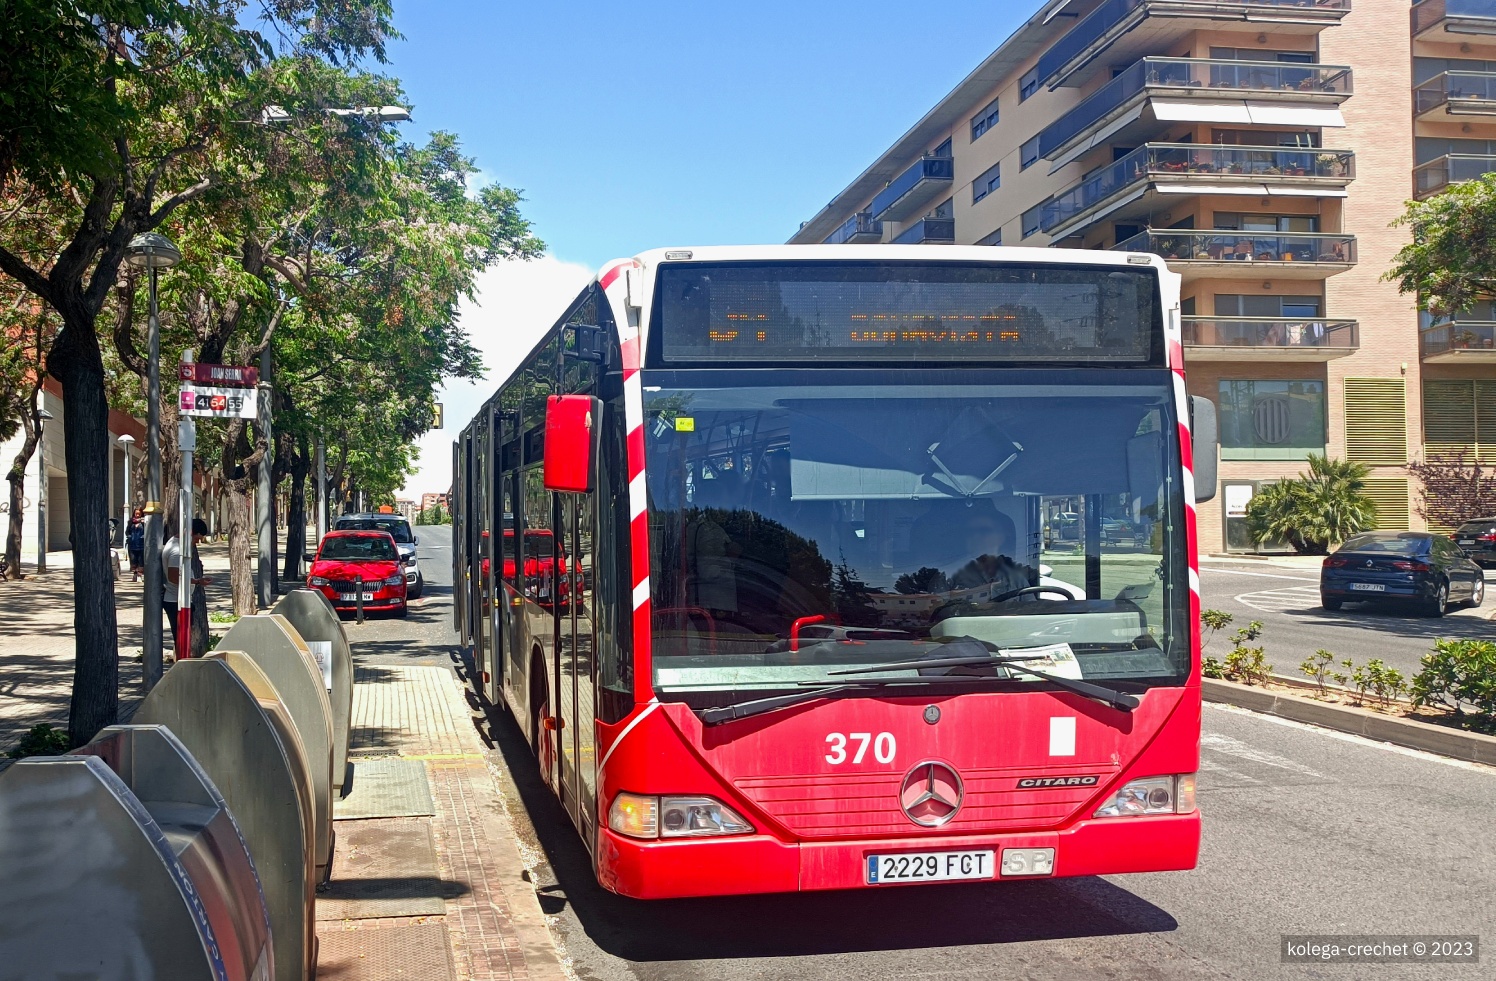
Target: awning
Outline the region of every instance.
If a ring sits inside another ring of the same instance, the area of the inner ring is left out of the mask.
[[[1280,125],[1314,127],[1342,127],[1346,125],[1343,116],[1338,107],[1294,104],[1267,104],[1247,102],[1245,107],[1249,110],[1251,123],[1262,125]]]
[[[1210,101],[1199,99],[1168,100],[1155,98],[1149,102],[1154,118],[1160,121],[1179,121],[1247,124],[1252,122],[1246,103],[1240,100],[1220,101]]]
[[[1048,231],[1052,238],[1064,237],[1067,228],[1078,225],[1084,227],[1094,223],[1121,208],[1141,198],[1149,190],[1146,182],[1098,208],[1082,212],[1073,218],[1057,225]]]
[[[1341,188],[1327,188],[1315,186],[1281,186],[1270,183],[1210,183],[1206,182],[1166,183],[1159,182],[1154,185],[1155,191],[1165,194],[1201,194],[1265,196],[1348,197],[1348,192]]]
[[[1146,103],[1142,103],[1121,114],[1099,129],[1088,139],[1080,140],[1054,160],[1048,173],[1053,174],[1067,164],[1073,161],[1095,147],[1102,144],[1114,134],[1141,119]]]

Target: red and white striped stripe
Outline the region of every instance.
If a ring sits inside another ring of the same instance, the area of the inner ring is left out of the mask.
[[[1177,318],[1171,316],[1167,340],[1168,363],[1172,373],[1180,447],[1180,456],[1182,467],[1182,486],[1185,507],[1186,543],[1188,558],[1188,583],[1190,591],[1190,607],[1192,648],[1197,654],[1200,644],[1199,616],[1201,604],[1198,554],[1197,509],[1194,490],[1192,434],[1190,428],[1189,401],[1185,378],[1183,348]]]

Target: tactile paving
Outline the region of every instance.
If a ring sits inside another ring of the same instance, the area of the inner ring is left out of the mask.
[[[406,916],[439,915],[445,912],[444,899],[466,891],[466,886],[442,880],[438,873],[429,820],[422,818],[399,818],[370,821],[352,821],[340,824],[330,886],[316,897],[316,917],[318,921]]]
[[[346,797],[334,800],[334,820],[340,820],[424,816],[436,814],[424,763],[420,761],[396,759],[357,760],[352,764],[353,778]]]
[[[342,981],[449,981],[454,977],[447,928],[443,922],[363,930],[331,930],[319,934],[320,944],[316,977]]]

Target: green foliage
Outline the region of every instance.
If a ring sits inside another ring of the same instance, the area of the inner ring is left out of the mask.
[[[1260,489],[1247,506],[1247,528],[1254,542],[1286,541],[1300,554],[1323,555],[1350,536],[1373,527],[1376,519],[1375,503],[1364,493],[1369,468],[1362,464],[1330,459],[1326,456],[1311,454],[1308,459],[1309,471],[1298,478],[1278,481]]]
[[[208,612],[208,620],[213,623],[232,624],[236,622],[240,619],[239,615],[232,612],[217,610]]]
[[[1232,614],[1222,611],[1210,609],[1201,611],[1200,618],[1202,629],[1202,651],[1216,634],[1233,622],[1234,618]]]
[[[1357,693],[1356,705],[1363,705],[1369,693],[1375,696],[1383,708],[1388,708],[1393,700],[1407,693],[1408,687],[1401,672],[1387,666],[1382,660],[1373,658],[1364,665],[1355,666],[1350,678],[1351,685]]]
[[[1261,685],[1266,683],[1273,667],[1266,660],[1263,646],[1251,646],[1251,642],[1260,638],[1263,627],[1262,622],[1253,620],[1245,627],[1238,628],[1232,639],[1232,650],[1228,652],[1221,666],[1221,677],[1247,685]]]
[[[44,723],[33,726],[7,755],[15,760],[33,756],[53,756],[65,754],[72,747],[67,733],[55,729],[49,724]]]
[[[1437,316],[1450,316],[1469,309],[1477,300],[1489,297],[1496,274],[1496,240],[1488,232],[1496,223],[1496,175],[1489,174],[1454,185],[1422,202],[1410,202],[1404,214],[1394,224],[1410,229],[1411,241],[1398,252],[1383,279],[1396,282],[1401,292],[1415,296],[1421,308]]]
[[[429,508],[418,510],[416,516],[416,525],[442,525],[451,523],[451,515],[438,503]]]
[[[1421,669],[1411,683],[1412,704],[1416,707],[1431,705],[1451,708],[1465,727],[1488,732],[1496,732],[1496,644],[1488,640],[1436,640],[1433,651],[1423,656]],[[1472,715],[1466,716],[1466,708],[1472,710]]]
[[[1225,669],[1223,664],[1217,659],[1212,656],[1202,658],[1202,675],[1207,678],[1220,679],[1225,679]]]
[[[1318,649],[1315,654],[1300,663],[1300,671],[1314,681],[1321,695],[1326,694],[1326,680],[1331,674],[1331,666],[1334,662],[1334,655],[1329,651],[1322,649]]]
[[[902,574],[895,580],[894,589],[901,594],[927,594],[947,591],[950,587],[947,576],[938,568],[922,567],[914,572]]]

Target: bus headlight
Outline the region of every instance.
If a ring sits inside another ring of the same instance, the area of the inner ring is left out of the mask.
[[[1195,774],[1178,775],[1146,778],[1131,781],[1117,790],[1112,799],[1094,813],[1095,818],[1140,816],[1162,814],[1186,814],[1195,811]]]
[[[619,834],[641,839],[701,837],[752,833],[755,829],[744,818],[727,805],[712,797],[697,795],[669,795],[661,797],[620,793],[614,799],[609,811],[609,828]]]

